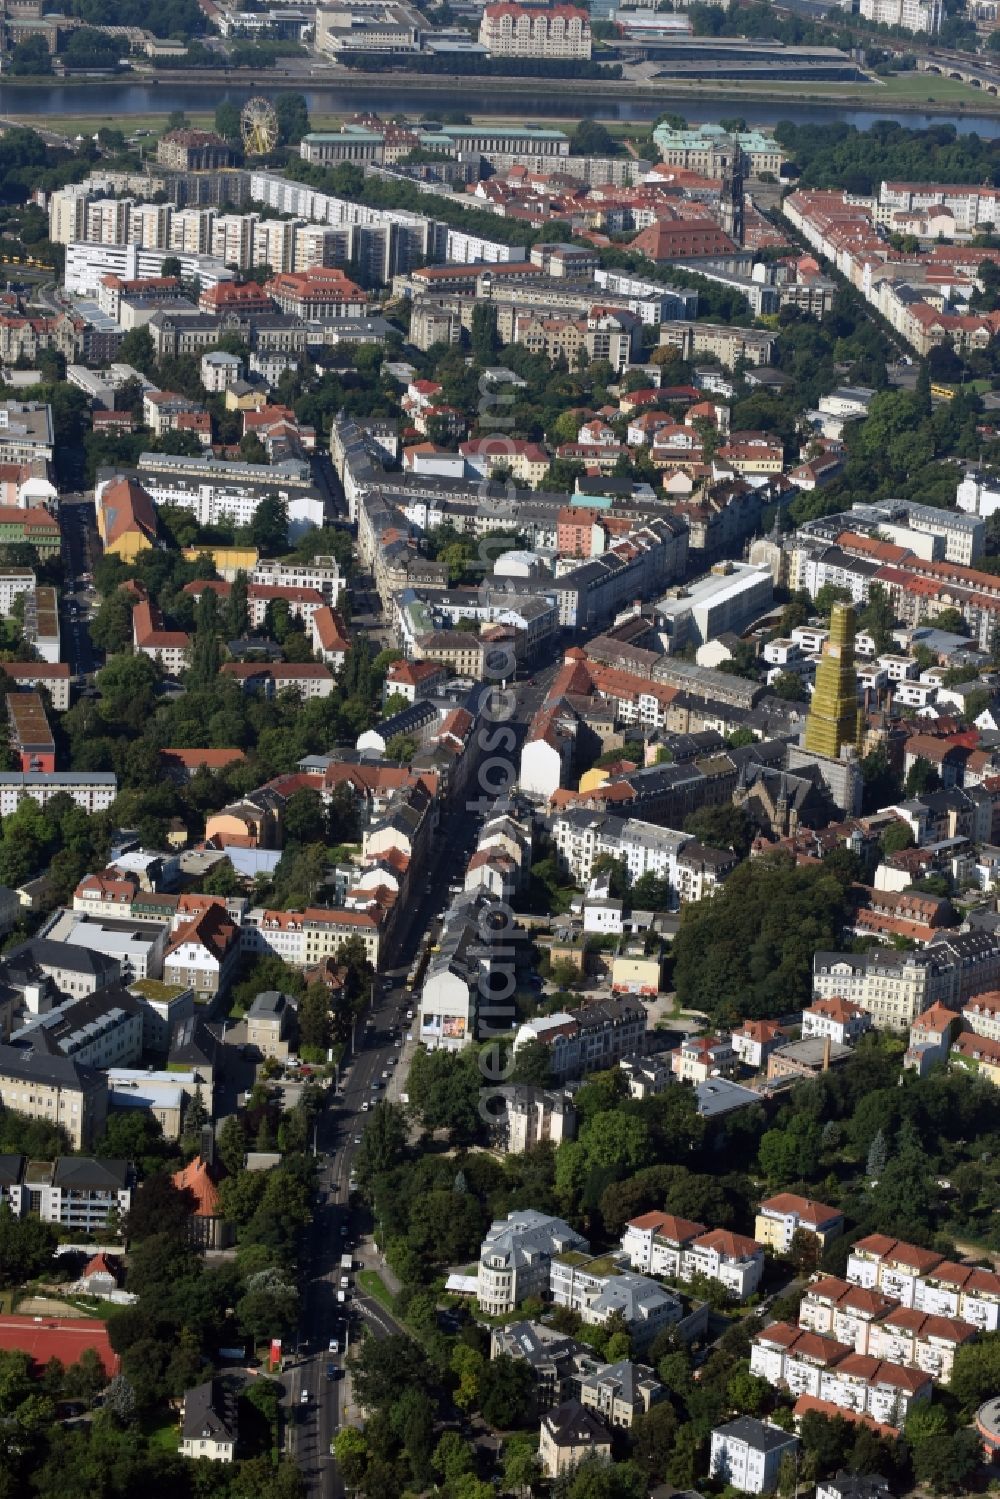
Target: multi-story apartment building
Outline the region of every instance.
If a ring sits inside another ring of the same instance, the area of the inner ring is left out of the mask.
[[[702,858],[703,847],[690,835],[638,819],[625,819],[606,813],[596,813],[580,808],[569,808],[557,815],[552,822],[551,833],[560,861],[577,883],[586,884],[592,875],[594,859],[606,855],[625,861],[631,883],[648,873],[668,881],[680,904],[703,899],[717,888],[736,863],[736,858],[720,860]]]
[[[547,6],[524,5],[510,0],[485,5],[480,25],[479,40],[492,56],[523,57],[561,59],[589,59],[591,55],[591,30],[589,12],[572,5],[557,3]]]
[[[778,1254],[787,1254],[790,1250],[796,1233],[802,1231],[814,1236],[823,1249],[844,1230],[844,1215],[836,1209],[786,1191],[761,1202],[755,1220],[754,1239],[762,1245],[769,1246]]]
[[[860,14],[862,18],[876,24],[899,27],[914,33],[927,33],[933,36],[939,32],[944,11],[943,0],[860,0]]]
[[[991,933],[972,932],[953,935],[941,933],[921,952],[893,952],[881,948],[861,955],[821,952],[814,955],[813,992],[818,999],[845,998],[871,1015],[874,1027],[901,1031],[908,1028],[914,1018],[938,1003],[957,1011],[976,994],[1000,987],[1000,943]]]
[[[570,1250],[585,1254],[589,1247],[588,1242],[560,1219],[531,1209],[511,1211],[505,1219],[494,1222],[482,1243],[479,1260],[477,1298],[480,1309],[492,1315],[502,1315],[512,1310],[527,1297],[545,1297],[549,1292],[550,1265],[555,1255]]]
[[[678,1296],[654,1280],[623,1269],[606,1256],[594,1258],[578,1250],[568,1250],[553,1254],[549,1264],[549,1292],[555,1305],[577,1311],[586,1325],[603,1325],[615,1315],[623,1317],[635,1348],[641,1349],[649,1346],[663,1330],[684,1320],[684,1307]]]
[[[104,1069],[111,1066],[131,1066],[139,1061],[142,1050],[142,1014],[140,1004],[123,988],[116,984],[81,997],[67,999],[40,1015],[30,1015],[24,1025],[11,1035],[11,1045],[39,1045],[72,1058],[83,1066]]]
[[[764,1248],[751,1238],[720,1229],[709,1231],[702,1225],[659,1212],[651,1212],[628,1222],[622,1238],[622,1250],[634,1270],[687,1282],[700,1275],[723,1284],[738,1301],[754,1293],[759,1285],[764,1265]]]
[[[192,511],[200,526],[213,526],[227,518],[238,526],[250,525],[262,500],[269,495],[277,495],[288,507],[291,536],[323,523],[323,498],[314,483],[311,467],[306,458],[287,458],[268,466],[226,461],[211,457],[145,453],[139,457],[138,478],[155,503],[177,505]],[[121,476],[103,470],[98,476],[98,492]]]
[[[775,1386],[784,1386],[795,1396],[808,1396],[850,1412],[866,1415],[897,1430],[902,1427],[912,1405],[931,1399],[932,1377],[921,1370],[854,1353],[848,1345],[789,1324],[773,1323],[756,1336],[751,1347],[751,1371]]]
[[[1000,1275],[980,1268],[956,1263],[934,1252],[880,1235],[870,1235],[853,1244],[848,1259],[846,1277],[853,1284],[878,1291],[907,1307],[927,1314],[959,1319],[985,1331],[993,1332],[1000,1328]]]
[[[799,1324],[803,1329],[829,1337],[852,1348],[856,1354],[873,1354],[876,1344],[875,1331],[880,1321],[899,1305],[897,1301],[874,1290],[833,1277],[818,1277],[808,1284],[799,1309]]]
[[[648,1413],[652,1405],[664,1397],[666,1392],[649,1367],[622,1360],[614,1364],[602,1364],[584,1354],[577,1358],[579,1372],[572,1382],[578,1389],[578,1398],[584,1409],[595,1412],[613,1429],[631,1429],[636,1416]]]
[[[19,1045],[0,1045],[0,1105],[27,1116],[63,1126],[75,1151],[84,1149],[102,1136],[106,1123],[108,1104],[107,1082],[104,1074],[48,1046],[44,1033],[37,1032]]]
[[[852,1347],[855,1352],[921,1370],[943,1384],[950,1380],[956,1351],[974,1339],[978,1329],[967,1320],[901,1305],[898,1299],[844,1280],[828,1277],[815,1280],[808,1285],[799,1310],[800,1326],[810,1331],[827,1334]]]
[[[524,1084],[510,1084],[496,1091],[496,1122],[493,1127],[498,1148],[508,1154],[522,1154],[547,1141],[557,1144],[575,1137],[576,1113],[569,1094]]]
[[[802,1011],[802,1036],[826,1038],[841,1045],[853,1045],[871,1026],[871,1016],[858,1005],[838,995],[819,999]]]
[[[647,1015],[642,1003],[629,996],[583,1005],[571,1014],[560,1013],[527,1021],[519,1028],[514,1044],[515,1052],[530,1041],[541,1040],[550,1050],[550,1070],[555,1077],[564,1078],[580,1076],[590,1071],[614,1066],[621,1058],[641,1054],[644,1049]]]
[[[184,128],[169,131],[157,141],[156,159],[162,165],[178,171],[203,171],[230,166],[232,159],[231,149],[222,137],[212,132]]]
[[[798,1450],[798,1438],[779,1427],[750,1417],[743,1416],[711,1431],[710,1472],[711,1477],[740,1491],[753,1494],[772,1493],[777,1487],[782,1461],[786,1456],[793,1457]]]
[[[128,1162],[120,1160],[63,1157],[54,1162],[33,1161],[17,1155],[6,1157],[0,1189],[0,1198],[17,1218],[35,1214],[43,1221],[83,1235],[116,1232],[130,1205],[135,1178],[134,1170]]]

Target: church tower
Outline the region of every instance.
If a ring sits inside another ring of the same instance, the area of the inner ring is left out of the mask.
[[[814,692],[805,727],[804,748],[809,752],[832,759],[839,759],[843,746],[858,747],[861,731],[861,711],[858,700],[854,651],[854,611],[852,605],[838,601],[833,604],[829,638],[823,647],[822,658],[817,668]]]
[[[743,246],[745,242],[744,204],[745,192],[746,158],[738,141],[733,138],[731,155],[724,160],[720,202],[720,222],[723,229],[737,245]]]

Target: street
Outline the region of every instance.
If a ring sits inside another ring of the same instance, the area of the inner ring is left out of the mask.
[[[330,1098],[317,1127],[317,1152],[323,1157],[317,1188],[317,1205],[309,1243],[309,1265],[304,1282],[297,1362],[287,1371],[285,1400],[292,1453],[300,1466],[313,1499],[338,1499],[343,1492],[329,1446],[345,1416],[347,1382],[342,1374],[347,1350],[365,1331],[379,1340],[403,1330],[380,1302],[355,1290],[358,1264],[378,1268],[369,1212],[363,1205],[350,1204],[348,1187],[354,1155],[362,1137],[366,1112],[362,1106],[383,1096],[392,1101],[403,1091],[416,1020],[407,1018],[407,1010],[417,1013],[419,996],[410,992],[402,979],[419,941],[447,907],[449,885],[459,881],[475,844],[479,822],[461,804],[444,814],[432,845],[424,877],[395,934],[392,969],[374,980],[372,1007],[357,1021],[355,1049],[342,1067],[342,1091]],[[556,667],[517,686],[518,705],[514,728],[521,732],[548,690]],[[341,1255],[350,1247],[356,1267],[344,1305],[337,1302]],[[327,1364],[334,1364],[338,1377],[327,1380]],[[329,1352],[330,1339],[338,1338],[339,1353]],[[478,794],[474,776],[468,795],[474,799]]]
[[[77,678],[94,672],[101,663],[100,653],[94,649],[88,626],[94,597],[93,588],[82,575],[92,572],[92,564],[98,552],[95,543],[96,521],[93,503],[87,496],[66,494],[61,497],[60,511],[64,584],[60,599],[60,628],[64,659],[68,660],[73,676]]]

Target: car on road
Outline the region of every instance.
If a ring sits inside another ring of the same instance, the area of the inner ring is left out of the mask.
[[[408,1008],[406,1012],[406,1018],[408,1021],[414,1019],[414,1012],[412,1008]]]
[[[374,1077],[371,1082],[371,1090],[378,1090],[380,1086],[380,1079]]]
[[[335,1354],[339,1352],[339,1339],[335,1337],[329,1340],[328,1351]]]
[[[381,1074],[382,1080],[388,1080],[390,1077],[390,1072],[388,1069],[384,1069]],[[373,1086],[375,1085],[373,1082]]]
[[[300,1405],[308,1405],[310,1397],[308,1389],[302,1389],[300,1396]]]
[[[394,1040],[393,1045],[397,1048],[401,1047],[401,1039],[397,1036]]]
[[[363,1137],[359,1134],[354,1136],[354,1145],[361,1145]]]
[[[337,1367],[332,1362],[328,1362],[326,1366],[326,1377],[328,1381],[334,1381],[337,1377]]]
[[[339,1230],[341,1237],[346,1237],[348,1231],[346,1224],[342,1224]]]
[[[362,1112],[368,1112],[370,1107],[369,1101],[367,1099],[362,1102],[361,1107]]]

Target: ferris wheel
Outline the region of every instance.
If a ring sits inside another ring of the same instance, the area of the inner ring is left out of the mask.
[[[269,100],[263,97],[253,97],[245,104],[241,112],[241,133],[244,149],[247,155],[265,155],[274,150],[277,144],[279,131],[277,115],[274,107]]]

